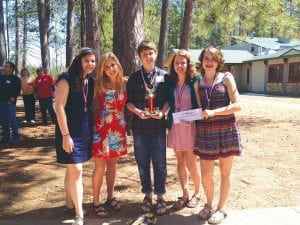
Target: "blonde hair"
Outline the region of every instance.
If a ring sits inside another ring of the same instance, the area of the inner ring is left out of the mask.
[[[103,54],[100,60],[99,67],[96,77],[95,81],[95,85],[94,96],[96,96],[100,95],[108,90],[114,89],[119,92],[120,92],[122,87],[123,81],[123,69],[117,57],[114,53],[110,52]],[[116,84],[112,84],[109,77],[105,72],[105,68],[106,64],[109,59],[112,59],[116,64],[118,68],[118,72],[116,80]]]

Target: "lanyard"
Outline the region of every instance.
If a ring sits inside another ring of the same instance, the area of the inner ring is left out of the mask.
[[[177,89],[176,87],[176,95],[178,103],[181,103],[182,96],[184,88],[185,88],[186,84],[185,83],[180,87],[179,85]]]
[[[145,90],[149,93],[153,93],[155,92],[156,80],[156,76],[157,74],[155,69],[151,72],[154,74],[151,80],[150,79],[150,84],[148,85],[146,84],[143,73],[143,69],[141,69],[141,75],[143,82]]]
[[[206,84],[206,82],[205,75],[203,78],[205,85],[205,91],[207,103],[208,108],[210,106],[210,102],[213,89],[217,82],[217,73],[214,77],[214,80],[210,90],[209,95],[207,91],[208,87]]]

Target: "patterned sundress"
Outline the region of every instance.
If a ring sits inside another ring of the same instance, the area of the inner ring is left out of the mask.
[[[240,155],[242,150],[241,140],[237,121],[234,114],[228,115],[216,116],[198,121],[196,128],[196,138],[194,152],[195,155],[199,155],[200,158],[206,160],[212,160],[219,159],[219,157],[227,157],[235,155]],[[218,76],[222,78],[214,85],[212,91],[211,88],[213,87],[207,87],[202,77],[198,81],[199,93],[203,110],[206,109],[214,109],[230,105],[230,100],[224,81],[225,74],[219,72]],[[208,104],[207,97],[210,98],[209,107]],[[210,96],[206,96],[206,93],[210,94]],[[204,90],[207,88],[207,91]]]
[[[169,147],[177,151],[193,151],[194,147],[195,137],[196,128],[195,127],[195,122],[187,122],[183,123],[179,123],[175,124],[173,122],[171,129],[168,130],[167,139],[167,147]],[[175,112],[178,112],[192,109],[191,95],[188,84],[182,87],[176,86],[176,87],[173,94],[174,94],[175,99],[174,106]]]
[[[127,99],[127,95],[125,91],[119,94],[115,91],[108,91],[101,95],[97,104],[99,104],[98,110],[95,112],[94,119],[93,149],[93,156],[98,157],[104,159],[109,159],[122,156],[127,154],[126,135],[126,125],[124,117],[124,109]]]

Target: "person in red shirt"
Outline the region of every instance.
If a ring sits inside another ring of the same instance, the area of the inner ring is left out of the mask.
[[[42,115],[42,121],[44,125],[48,124],[47,114],[47,110],[49,112],[51,119],[52,123],[56,123],[56,115],[53,108],[53,100],[54,82],[53,78],[48,74],[45,73],[45,69],[43,67],[39,67],[36,71],[38,76],[36,79],[35,84],[35,89],[36,97],[39,101],[40,110]]]

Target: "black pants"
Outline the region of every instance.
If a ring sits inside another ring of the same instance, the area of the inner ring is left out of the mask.
[[[56,123],[56,116],[55,112],[53,108],[53,101],[51,97],[49,98],[41,98],[39,99],[40,111],[41,111],[43,124],[47,124],[48,122],[47,115],[47,111],[49,112],[51,120],[54,123]]]
[[[35,101],[34,94],[29,94],[31,95],[23,95],[24,106],[25,110],[25,118],[27,122],[30,122],[31,120],[35,120]]]

